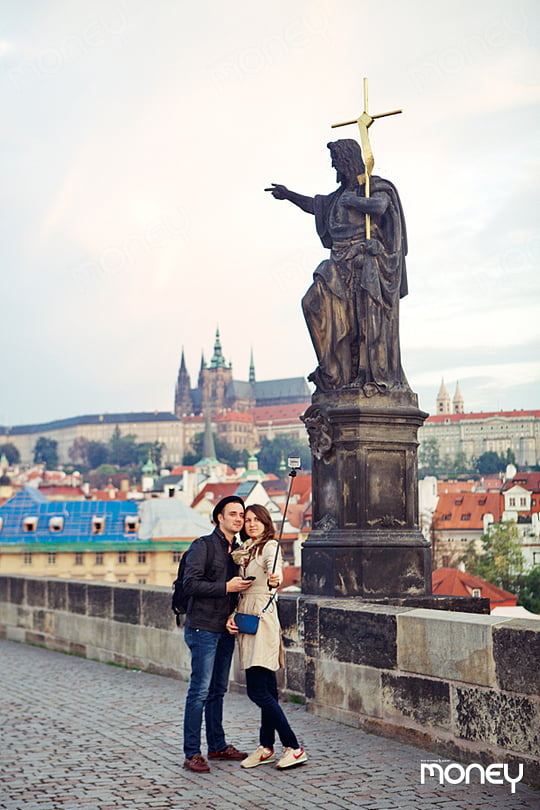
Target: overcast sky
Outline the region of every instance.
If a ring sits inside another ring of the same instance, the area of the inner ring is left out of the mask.
[[[182,346],[195,385],[202,351],[210,358],[217,325],[236,379],[247,379],[251,347],[258,380],[307,375],[317,365],[299,304],[317,265],[327,254],[316,235],[312,217],[262,191],[272,181],[306,194],[328,193],[336,188],[326,143],[338,137],[357,137],[357,127],[331,131],[330,124],[358,116],[363,109],[362,77],[369,77],[370,113],[402,108],[404,114],[375,121],[370,131],[376,173],[393,181],[399,189],[407,220],[409,293],[400,306],[403,367],[425,410],[432,411],[442,376],[452,396],[458,379],[467,410],[540,409],[539,150],[539,7],[536,0],[458,0],[450,4],[439,0],[289,0],[255,3],[250,0],[2,0],[0,46],[2,94],[1,303],[3,341],[0,404],[0,425],[25,424],[89,413],[171,409]]]

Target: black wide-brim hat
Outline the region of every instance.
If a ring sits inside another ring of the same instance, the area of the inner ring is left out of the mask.
[[[223,512],[225,506],[230,503],[240,503],[245,510],[245,505],[243,499],[238,496],[233,495],[222,498],[215,507],[212,514],[213,523],[218,524],[218,515]]]

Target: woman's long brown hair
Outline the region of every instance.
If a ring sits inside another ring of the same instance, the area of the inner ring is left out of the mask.
[[[263,524],[265,528],[264,534],[257,543],[256,549],[256,553],[259,554],[266,543],[270,540],[275,539],[275,529],[269,511],[263,505],[257,504],[251,504],[245,508],[245,516],[247,516],[248,512],[252,512]]]

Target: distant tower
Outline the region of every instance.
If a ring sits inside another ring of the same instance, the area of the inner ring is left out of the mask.
[[[207,368],[201,368],[202,384],[202,411],[209,409],[211,414],[213,415],[224,410],[226,406],[225,399],[226,390],[229,384],[232,380],[232,363],[227,364],[223,355],[220,338],[219,327],[216,331],[216,335],[213,355]]]
[[[444,383],[444,379],[442,379],[440,388],[437,396],[436,405],[436,414],[451,414],[452,411],[451,406],[451,400]]]
[[[212,431],[209,409],[207,409],[205,415],[205,427],[203,445],[203,458],[206,459],[216,460],[216,455],[214,439]]]
[[[456,388],[453,400],[453,412],[456,414],[464,414],[464,401],[459,386],[459,382],[456,383]]]
[[[251,349],[250,359],[249,376],[249,383],[255,383],[256,380],[255,375],[255,370],[253,356],[253,349]]]
[[[181,362],[176,385],[174,405],[174,412],[177,417],[193,412],[193,406],[191,394],[191,385],[190,378],[185,365],[184,349],[182,347]]]

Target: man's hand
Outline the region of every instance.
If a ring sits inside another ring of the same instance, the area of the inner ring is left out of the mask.
[[[229,633],[235,635],[233,634],[238,634],[238,628],[235,622],[234,618],[234,614],[228,618],[228,619],[226,623],[226,628]]]
[[[245,580],[241,577],[237,576],[226,582],[226,593],[237,592],[245,591],[251,587],[252,581]]]
[[[281,200],[285,199],[289,199],[289,191],[286,186],[278,184],[272,183],[272,187],[263,189],[267,192],[271,192],[273,197]]]

